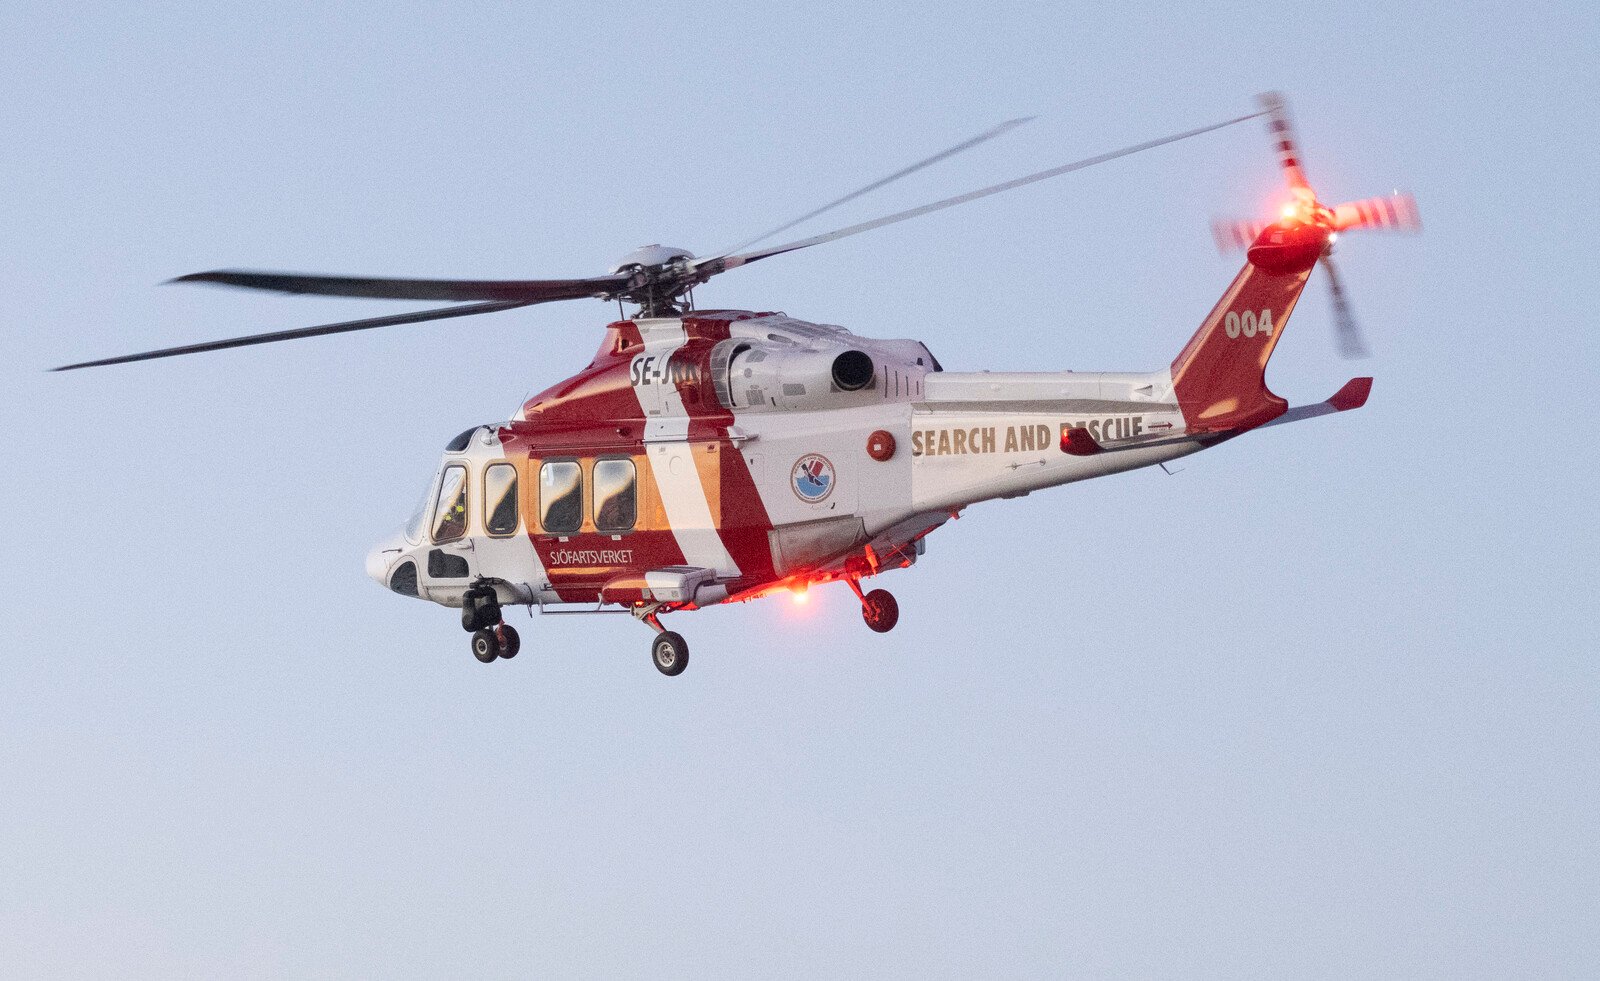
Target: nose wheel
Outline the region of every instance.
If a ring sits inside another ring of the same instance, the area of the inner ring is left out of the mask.
[[[494,632],[485,628],[476,631],[473,635],[471,641],[471,647],[474,655],[481,663],[491,663],[500,656],[500,649],[498,641]]]
[[[499,658],[510,659],[515,657],[520,650],[520,637],[514,628],[503,622],[492,627],[481,628],[474,632],[471,641],[473,655],[482,663],[490,663]]]

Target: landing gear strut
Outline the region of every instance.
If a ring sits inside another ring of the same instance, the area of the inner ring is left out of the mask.
[[[883,589],[876,589],[863,594],[858,581],[854,579],[846,579],[862,604],[863,618],[868,627],[876,632],[885,633],[893,629],[897,623],[899,614],[897,602],[891,593]]]
[[[474,655],[481,663],[490,663],[499,658],[512,659],[520,650],[520,638],[516,630],[504,622],[497,596],[492,586],[481,584],[472,587],[463,595],[462,622],[464,629],[473,632],[471,647]]]
[[[463,596],[461,617],[463,629],[470,631],[490,627],[502,621],[502,615],[497,596],[492,586],[480,583],[469,588]]]

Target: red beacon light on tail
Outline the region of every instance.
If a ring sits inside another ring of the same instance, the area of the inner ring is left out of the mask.
[[[1262,230],[1247,252],[1248,262],[1269,273],[1280,274],[1296,273],[1311,268],[1327,251],[1333,233],[1316,224],[1304,224],[1292,219],[1285,219]]]

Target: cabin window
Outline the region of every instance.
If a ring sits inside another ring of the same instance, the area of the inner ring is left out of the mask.
[[[540,502],[541,524],[545,532],[563,534],[576,532],[581,528],[583,515],[582,498],[582,469],[575,461],[552,461],[542,465],[540,477]]]
[[[598,532],[619,533],[631,530],[636,523],[636,470],[632,459],[599,459],[593,466],[593,488],[595,525]]]
[[[445,469],[436,501],[432,525],[432,538],[435,543],[442,543],[459,539],[465,535],[467,526],[467,500],[466,469],[460,466],[450,466]]]
[[[515,466],[508,463],[494,463],[485,470],[484,519],[485,530],[490,536],[503,537],[515,533],[518,525],[517,494],[517,474]]]
[[[434,579],[467,578],[470,572],[468,561],[464,556],[447,553],[440,549],[431,549],[428,558],[428,575]]]

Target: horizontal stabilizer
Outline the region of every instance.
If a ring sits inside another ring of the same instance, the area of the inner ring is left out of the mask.
[[[1061,449],[1066,453],[1077,456],[1089,456],[1102,453],[1105,449],[1090,433],[1085,427],[1070,427],[1063,432],[1061,440]]]
[[[1189,440],[1207,434],[1153,435],[1107,443],[1097,439],[1084,427],[1063,427],[1059,446],[1065,454],[1084,457],[1124,450],[1144,448]],[[1263,428],[1364,407],[1370,394],[1373,378],[1359,377],[1350,380],[1327,400],[1310,405],[1293,407],[1274,419],[1256,428]],[[1241,429],[1220,435],[1225,438],[1238,435],[1245,430]]]
[[[1293,407],[1261,428],[1277,425],[1355,409],[1364,406],[1370,394],[1373,380],[1371,377],[1358,377],[1350,380],[1335,394],[1325,401],[1309,405]]]

